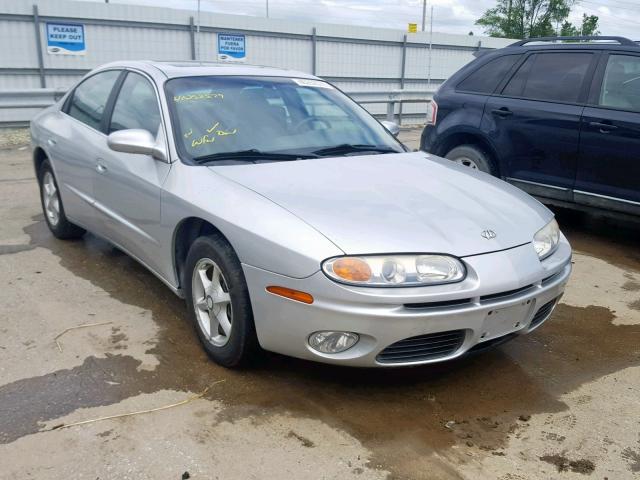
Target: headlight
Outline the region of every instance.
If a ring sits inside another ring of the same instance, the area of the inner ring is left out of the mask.
[[[552,219],[546,226],[541,229],[534,235],[533,244],[535,250],[541,260],[552,254],[556,249],[559,243],[560,237],[560,230],[556,220]]]
[[[381,287],[396,286],[400,287],[432,285],[458,282],[464,279],[466,275],[466,270],[462,262],[452,256],[424,254],[425,255],[387,255],[334,257],[323,262],[322,267],[325,274],[335,281],[353,285]]]

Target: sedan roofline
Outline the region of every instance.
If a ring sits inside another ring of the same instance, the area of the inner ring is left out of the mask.
[[[135,61],[115,61],[102,65],[96,69],[121,68],[134,68],[149,72],[151,70],[156,72],[160,71],[166,78],[174,78],[192,76],[234,76],[238,75],[257,76],[269,76],[302,78],[317,79],[318,77],[308,73],[298,71],[258,65],[225,63],[221,62],[205,61],[169,61],[137,60]]]

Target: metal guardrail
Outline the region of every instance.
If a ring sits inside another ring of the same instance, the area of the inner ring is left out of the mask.
[[[30,119],[42,109],[52,105],[65,94],[66,89],[25,89],[23,90],[8,90],[0,91],[0,127],[19,127],[28,125]]]
[[[352,98],[361,105],[372,104],[386,104],[386,120],[402,124],[403,110],[402,108],[404,104],[418,104],[422,103],[426,104],[431,102],[435,91],[396,89],[388,91],[373,91],[345,92]],[[425,113],[419,113],[405,114],[405,116],[417,117],[425,117]],[[396,120],[396,105],[399,106]]]
[[[27,126],[31,118],[42,109],[52,105],[65,94],[65,89],[44,89],[7,90],[0,92],[0,127],[20,127]],[[345,92],[361,105],[386,104],[386,119],[401,124],[403,115],[402,108],[404,104],[426,104],[430,102],[434,93],[421,90],[404,90],[399,89],[388,91],[369,91]],[[405,118],[419,119],[424,117],[424,113],[404,113]],[[374,114],[379,117],[384,114]]]

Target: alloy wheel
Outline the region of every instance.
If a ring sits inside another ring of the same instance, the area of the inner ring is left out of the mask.
[[[47,171],[43,176],[42,187],[44,210],[50,224],[55,227],[58,223],[60,218],[60,200],[54,178],[51,172]]]
[[[192,300],[200,329],[209,342],[216,347],[222,347],[228,343],[233,325],[233,310],[226,280],[221,270],[213,260],[204,258],[197,262],[192,275]]]

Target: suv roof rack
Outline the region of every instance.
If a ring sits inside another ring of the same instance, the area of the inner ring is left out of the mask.
[[[627,38],[618,36],[556,36],[554,37],[542,37],[525,39],[514,43],[508,46],[523,46],[529,43],[538,42],[552,42],[575,41],[613,41],[617,42],[621,45],[638,47],[639,44]]]

